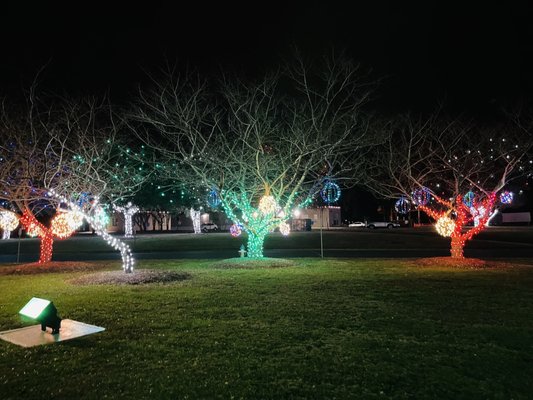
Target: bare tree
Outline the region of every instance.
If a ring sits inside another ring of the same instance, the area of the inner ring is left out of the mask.
[[[428,118],[416,118],[406,116],[385,124],[378,128],[388,133],[388,140],[378,148],[369,162],[366,177],[366,186],[380,197],[397,198],[407,202],[407,207],[414,205],[435,220],[440,233],[451,238],[451,257],[462,258],[465,244],[485,227],[500,199],[498,195],[511,181],[524,173],[525,158],[532,145],[531,134],[512,125],[500,125],[491,129],[469,122],[447,119],[436,113]],[[474,229],[465,229],[470,223],[474,223]],[[504,195],[503,202],[510,201]]]
[[[12,106],[9,110],[4,100],[0,118],[0,208],[14,212],[21,216],[20,222],[27,231],[41,238],[41,251],[40,262],[51,261],[54,236],[58,237],[52,226],[47,226],[41,217],[51,217],[62,208],[59,202],[48,194],[51,189],[68,199],[79,200],[82,193],[94,199],[103,198],[114,200],[132,192],[142,183],[138,175],[126,170],[120,161],[125,155],[117,148],[119,129],[114,123],[109,105],[104,101],[88,100],[72,101],[50,97],[41,99],[36,94],[33,85],[25,104]]]
[[[268,75],[255,82],[225,77],[216,84],[211,84],[191,75],[177,77],[170,72],[163,80],[155,80],[152,91],[141,91],[136,108],[131,114],[130,122],[141,139],[159,154],[164,174],[178,183],[217,192],[227,216],[248,234],[248,257],[263,257],[263,242],[267,234],[277,228],[287,229],[286,221],[295,205],[308,202],[327,178],[344,178],[361,166],[362,153],[376,140],[367,129],[367,117],[361,109],[370,96],[370,86],[361,79],[359,68],[344,60],[332,57],[315,69],[309,67],[301,60],[287,68]]]

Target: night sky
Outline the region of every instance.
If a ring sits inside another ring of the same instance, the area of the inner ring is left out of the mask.
[[[275,2],[197,2],[171,7],[147,3],[143,6],[100,4],[96,2],[72,3],[67,8],[58,5],[12,6],[2,12],[0,23],[2,42],[0,70],[0,94],[5,95],[17,94],[31,82],[38,70],[46,65],[40,83],[41,88],[55,93],[76,95],[109,93],[114,102],[127,104],[139,83],[147,82],[147,72],[159,71],[167,61],[181,68],[194,68],[207,75],[225,71],[252,75],[277,66],[282,58],[289,57],[294,44],[307,56],[318,56],[331,49],[344,50],[379,82],[375,107],[386,113],[430,111],[443,102],[451,112],[483,119],[494,115],[504,108],[531,104],[533,81],[533,15],[527,2],[501,2],[495,5],[479,2],[421,2],[369,1],[363,2],[299,1],[287,3]],[[344,199],[349,210],[371,207],[364,214],[376,209],[372,202],[356,193],[346,193]]]
[[[192,5],[158,6],[147,3],[143,6],[122,6],[89,2],[63,7],[58,5],[12,6],[2,13],[0,25],[3,40],[0,70],[0,91],[9,93],[19,90],[22,84],[31,80],[39,68],[47,64],[42,86],[53,91],[76,94],[109,92],[118,101],[126,99],[138,83],[146,79],[145,71],[159,70],[165,59],[183,68],[187,65],[206,73],[222,70],[257,72],[278,64],[281,58],[287,56],[291,45],[295,44],[308,55],[319,55],[327,48],[345,49],[353,59],[372,72],[374,77],[383,79],[378,91],[381,107],[393,111],[424,110],[443,100],[451,109],[461,112],[483,113],[518,102],[530,102],[533,83],[533,15],[526,3],[508,2],[492,5],[481,3],[467,6],[461,2],[414,2],[376,1],[358,2],[306,1],[287,4],[272,2],[196,2]]]

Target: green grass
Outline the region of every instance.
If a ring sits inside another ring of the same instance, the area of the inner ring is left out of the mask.
[[[143,262],[139,267],[186,271],[193,279],[177,283],[136,286],[75,286],[68,281],[85,273],[75,272],[0,277],[0,330],[24,326],[16,312],[33,296],[53,299],[62,317],[106,327],[105,332],[64,343],[25,349],[0,340],[0,399],[88,398],[169,399],[254,398],[381,399],[385,398],[510,399],[531,399],[533,385],[533,267],[481,270],[419,267],[412,261],[380,260],[321,260],[299,259],[294,267],[254,269],[219,269],[210,267],[212,261],[187,261]]]

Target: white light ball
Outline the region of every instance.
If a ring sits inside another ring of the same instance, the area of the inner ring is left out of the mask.
[[[279,226],[280,233],[285,236],[289,235],[290,231],[290,225],[285,222],[281,222]]]
[[[260,201],[259,204],[259,210],[265,215],[274,213],[276,211],[277,205],[276,201],[274,197],[270,195],[266,196],[263,196]]]
[[[12,231],[16,229],[19,223],[19,219],[17,215],[13,212],[9,211],[1,211],[0,214],[0,228],[5,231]]]
[[[450,237],[452,234],[455,228],[455,222],[450,218],[445,216],[440,218],[439,219],[435,225],[437,232],[438,233],[442,236],[446,237]]]

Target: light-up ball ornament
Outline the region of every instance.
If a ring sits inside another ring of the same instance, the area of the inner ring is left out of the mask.
[[[230,228],[230,233],[233,237],[237,237],[241,235],[242,231],[242,229],[240,225],[238,224],[233,224]]]
[[[294,208],[293,215],[295,218],[299,218],[301,214],[301,210],[297,208],[295,210]]]
[[[109,222],[109,217],[103,207],[99,206],[97,206],[93,216],[94,219],[97,224],[102,227],[106,227]]]
[[[211,208],[215,208],[219,206],[221,202],[221,200],[218,193],[215,189],[211,189],[208,194],[206,199],[207,203]]]
[[[88,192],[81,192],[78,197],[76,202],[75,202],[79,208],[83,208],[90,203],[90,193]]]
[[[261,198],[259,203],[259,207],[258,207],[262,214],[266,215],[271,214],[275,212],[277,208],[277,204],[276,201],[274,197],[270,195],[266,195]]]
[[[84,218],[84,216],[82,212],[78,211],[69,211],[65,213],[65,215],[72,230],[75,230],[82,226]]]
[[[19,223],[19,220],[17,215],[13,212],[5,210],[0,212],[0,228],[5,231],[9,231],[10,232],[16,229]]]
[[[287,236],[289,235],[290,231],[290,225],[285,222],[281,222],[279,225],[279,230],[282,235]]]
[[[431,193],[430,192],[427,188],[423,187],[413,191],[412,195],[413,201],[416,205],[423,206],[427,205],[430,201],[431,197]]]
[[[402,197],[396,201],[395,206],[395,210],[400,214],[408,214],[411,208],[410,202],[404,197]]]
[[[450,237],[452,234],[455,228],[455,222],[450,218],[445,216],[438,219],[435,225],[438,234],[445,237]]]
[[[339,200],[341,193],[341,191],[339,185],[334,182],[330,181],[327,181],[320,192],[323,201],[329,205],[329,204],[334,203]]]
[[[511,204],[514,196],[512,192],[506,191],[505,191],[500,194],[500,202],[503,204]]]
[[[63,239],[70,237],[74,233],[75,229],[72,229],[72,223],[71,219],[67,213],[59,213],[54,216],[51,222],[51,232],[57,237]]]
[[[463,198],[463,202],[468,208],[472,207],[474,203],[475,195],[472,191],[470,191],[466,193]]]

